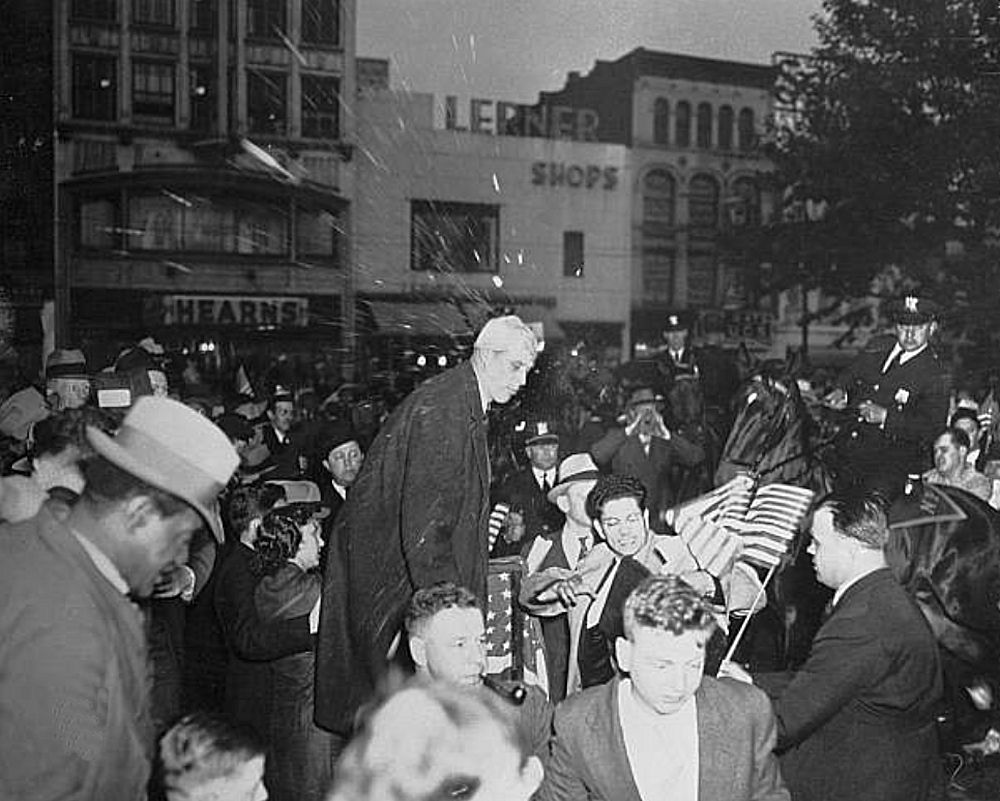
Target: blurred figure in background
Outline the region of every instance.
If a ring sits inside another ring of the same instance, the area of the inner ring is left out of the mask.
[[[52,410],[56,412],[66,409],[77,409],[87,404],[90,400],[91,384],[86,361],[83,352],[77,349],[56,349],[47,357],[45,368],[46,390],[46,400]]]

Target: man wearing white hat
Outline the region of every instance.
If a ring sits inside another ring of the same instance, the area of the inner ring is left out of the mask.
[[[471,589],[486,609],[486,589],[490,472],[487,441],[486,411],[491,404],[508,402],[524,385],[538,352],[536,335],[516,315],[491,319],[477,336],[471,360],[429,379],[406,398],[379,431],[334,525],[324,576],[317,656],[316,691],[316,722],[325,728],[346,734],[352,727],[356,710],[370,700],[400,632],[409,600],[415,590],[445,580]]]
[[[141,613],[131,599],[149,597],[162,573],[185,562],[191,537],[200,526],[218,527],[210,508],[239,461],[226,436],[214,424],[182,404],[165,398],[143,397],[137,401],[114,438],[90,427],[86,438],[98,455],[85,466],[86,488],[68,515],[57,515],[47,505],[30,521],[0,527],[0,719],[0,797],[26,799],[56,798],[134,801],[144,797],[150,769],[151,738],[146,651]]]

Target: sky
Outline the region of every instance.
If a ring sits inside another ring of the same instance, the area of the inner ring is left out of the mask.
[[[820,11],[821,0],[357,0],[357,54],[364,57],[389,58],[392,86],[417,92],[498,99],[526,103],[535,102],[539,91],[561,89],[568,71],[589,72],[597,59],[614,60],[637,47],[700,56],[767,64],[775,51],[805,52],[817,43],[810,16]]]

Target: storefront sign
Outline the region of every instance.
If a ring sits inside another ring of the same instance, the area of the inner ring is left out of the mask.
[[[162,325],[251,326],[306,326],[308,322],[308,299],[301,297],[218,296],[179,295],[162,296],[163,310]]]
[[[527,137],[536,137],[582,141],[596,141],[599,118],[597,112],[593,109],[562,106],[532,106],[490,99],[472,98],[469,103],[468,115],[464,122],[460,122],[458,99],[454,96],[445,96],[445,129],[487,134]]]
[[[773,339],[773,329],[775,317],[772,313],[753,310],[724,309],[722,310],[706,310],[700,313],[700,326],[702,335],[714,333],[722,335],[723,344],[735,346],[744,343],[748,346],[771,346]]]
[[[580,187],[591,189],[597,187],[607,190],[616,189],[618,182],[618,167],[610,166],[568,164],[560,162],[549,162],[539,161],[533,163],[531,169],[531,180],[533,185],[559,187],[559,186]]]

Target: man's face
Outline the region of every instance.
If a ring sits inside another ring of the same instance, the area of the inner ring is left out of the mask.
[[[478,609],[452,607],[440,611],[428,621],[419,637],[424,642],[425,666],[431,678],[455,684],[477,687],[481,684],[481,676],[486,672],[486,655],[485,628],[482,614]]]
[[[922,347],[927,344],[937,324],[932,322],[923,324],[896,324],[897,339],[900,346],[905,352],[912,352]]]
[[[268,411],[268,416],[274,428],[283,433],[287,433],[291,427],[294,417],[294,404],[290,401],[279,401],[274,404],[273,408]]]
[[[629,423],[641,417],[652,420],[658,412],[658,406],[657,402],[651,400],[634,403],[629,406],[626,413]]]
[[[668,347],[672,351],[679,351],[683,350],[688,334],[686,329],[664,332],[664,338]]]
[[[950,434],[944,433],[936,439],[934,445],[934,459],[936,468],[945,476],[950,476],[954,474],[964,465],[968,451],[964,448],[956,445]]]
[[[954,421],[953,426],[964,432],[969,437],[971,450],[978,448],[981,431],[978,422],[967,417],[963,417]]]
[[[350,487],[357,478],[363,463],[363,454],[359,444],[354,440],[342,444],[330,450],[324,464],[338,484],[345,487]]]
[[[577,481],[570,483],[563,495],[559,507],[570,520],[578,526],[590,529],[591,521],[586,509],[587,496],[596,484],[596,479]]]
[[[152,593],[158,577],[164,571],[186,563],[188,556],[188,547],[193,534],[202,526],[201,517],[192,509],[188,508],[166,518],[153,509],[151,501],[147,498],[140,496],[127,501],[126,528],[116,565],[135,595],[139,597],[147,597]],[[137,509],[144,504],[146,509]]]
[[[636,626],[629,639],[619,638],[616,642],[616,650],[620,667],[629,673],[636,696],[641,703],[657,714],[668,715],[677,712],[696,692],[702,679],[705,657],[705,646],[710,634],[702,631],[686,631],[679,635],[659,629]]]
[[[602,508],[597,525],[612,551],[622,557],[635,555],[644,547],[648,539],[648,531],[646,517],[634,496],[608,500]]]
[[[826,586],[836,590],[839,586],[850,578],[854,541],[838,532],[834,526],[832,509],[822,506],[814,515],[811,530],[811,542],[807,549],[812,558],[817,579]]]
[[[61,411],[67,409],[77,409],[83,407],[89,399],[91,388],[89,379],[83,378],[54,378],[47,381],[47,392],[53,411]]]
[[[490,351],[486,352],[480,379],[488,397],[484,400],[501,404],[509,401],[526,384],[527,374],[533,367],[535,356],[522,350],[513,351]]]
[[[547,441],[537,442],[526,446],[526,453],[532,466],[538,470],[547,471],[553,468],[557,465],[559,457],[559,443],[557,439],[556,441]]]

